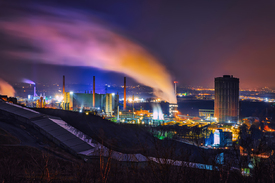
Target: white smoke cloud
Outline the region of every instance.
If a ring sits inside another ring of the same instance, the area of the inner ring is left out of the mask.
[[[44,13],[33,16],[29,14],[22,15],[16,19],[10,19],[7,21],[0,21],[0,29],[15,38],[19,38],[30,43],[39,48],[42,52],[26,51],[10,51],[5,53],[16,58],[22,58],[50,64],[74,66],[85,66],[123,73],[133,78],[138,82],[153,88],[157,96],[167,101],[176,103],[176,99],[171,78],[165,67],[153,56],[141,46],[123,36],[116,33],[101,23],[99,23],[89,15],[72,11],[46,8],[48,9],[43,9]]]
[[[13,87],[8,83],[0,78],[0,95],[6,95],[10,97],[14,97],[15,93],[15,91]]]

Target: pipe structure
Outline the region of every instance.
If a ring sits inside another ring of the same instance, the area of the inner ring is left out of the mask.
[[[95,108],[95,76],[93,76],[93,108]]]
[[[34,84],[34,97],[36,97],[37,96],[36,91],[36,84]]]
[[[65,95],[65,75],[63,75],[63,95]]]
[[[124,103],[123,110],[126,110],[126,77],[124,77]]]

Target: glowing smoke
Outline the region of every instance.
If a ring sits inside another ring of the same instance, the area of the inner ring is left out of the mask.
[[[163,65],[159,63],[157,59],[147,52],[143,47],[116,33],[94,19],[89,15],[74,11],[55,9],[48,7],[44,9],[40,7],[42,13],[29,15],[27,12],[14,19],[10,19],[7,21],[0,21],[0,29],[9,35],[32,44],[40,49],[39,51],[19,51],[11,50],[5,53],[9,56],[17,59],[20,58],[50,64],[74,66],[87,66],[123,73],[133,78],[138,82],[153,88],[157,96],[172,103],[176,103],[176,98],[170,76]],[[36,7],[36,12],[38,12]]]
[[[158,120],[164,120],[164,114],[163,116],[162,110],[159,104],[154,104],[153,106],[152,104],[153,110],[153,119]]]
[[[25,77],[22,81],[23,83],[32,84],[34,85],[35,83],[32,81],[28,79],[25,79]]]
[[[14,97],[15,91],[13,87],[5,81],[0,78],[0,95],[6,95],[10,97]]]

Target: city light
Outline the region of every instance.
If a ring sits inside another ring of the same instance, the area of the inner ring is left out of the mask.
[[[64,97],[61,95],[56,95],[55,98],[58,102],[61,102],[62,101]]]

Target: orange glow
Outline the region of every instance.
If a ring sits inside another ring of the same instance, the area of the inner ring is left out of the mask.
[[[209,95],[211,94],[205,93],[200,93],[197,95]]]
[[[0,78],[0,95],[6,95],[12,97],[14,96],[15,92],[14,88],[8,83]],[[24,91],[25,93],[25,90]]]
[[[271,128],[270,128],[266,125],[265,124],[264,130],[270,132],[275,132],[275,130]]]

